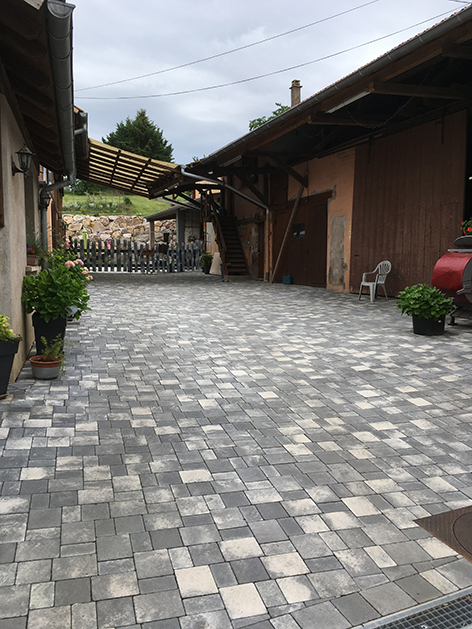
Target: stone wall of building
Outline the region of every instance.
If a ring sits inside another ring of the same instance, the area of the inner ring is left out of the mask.
[[[148,244],[150,240],[150,225],[145,217],[133,216],[93,216],[64,214],[62,218],[66,227],[65,237],[70,240],[81,239],[85,229],[89,241],[127,240]],[[175,218],[155,222],[155,242],[164,241],[164,233],[169,233],[169,241],[175,240],[176,226]]]

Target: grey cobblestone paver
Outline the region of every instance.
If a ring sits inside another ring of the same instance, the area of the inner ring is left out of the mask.
[[[68,328],[67,370],[56,382],[34,381],[27,365],[0,405],[0,629],[174,629],[259,627],[263,629],[347,629],[472,586],[472,565],[413,523],[416,518],[469,505],[472,498],[472,432],[470,354],[471,325],[463,321],[439,338],[413,336],[410,322],[395,309],[395,300],[358,301],[356,296],[305,287],[277,285],[238,280],[227,283],[200,273],[150,276],[100,275],[90,287],[92,310]]]

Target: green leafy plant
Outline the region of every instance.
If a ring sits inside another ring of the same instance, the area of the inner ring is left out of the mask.
[[[34,232],[27,235],[27,253],[30,255],[35,255],[41,258],[45,259],[48,253],[47,248],[47,240],[42,234],[37,232]]]
[[[35,312],[47,322],[52,319],[61,318],[67,318],[71,306],[75,306],[77,310],[74,315],[77,320],[83,311],[91,309],[88,306],[89,297],[87,289],[87,283],[91,277],[88,270],[83,266],[83,262],[66,248],[62,248],[54,251],[48,258],[48,267],[37,274],[24,277],[21,301],[25,304],[27,313]],[[76,260],[71,259],[74,255]]]
[[[64,361],[64,340],[61,334],[58,334],[49,344],[44,336],[41,337],[41,343],[43,344],[42,357],[42,362],[49,362]]]
[[[462,222],[461,224],[461,228],[463,235],[472,235],[472,217],[467,220]]]
[[[8,323],[9,319],[6,315],[0,315],[0,341],[11,342],[15,342],[23,340],[20,335],[16,335],[10,327]]]
[[[201,259],[201,266],[203,267],[207,266],[211,266],[213,255],[209,253],[203,253]]]
[[[435,287],[432,287],[426,284],[418,284],[406,288],[399,293],[396,307],[401,310],[402,314],[413,315],[427,319],[431,319],[438,320],[451,312],[453,305],[453,299],[445,295],[442,291]]]

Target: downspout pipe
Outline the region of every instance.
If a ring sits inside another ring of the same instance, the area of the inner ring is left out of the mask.
[[[54,79],[56,102],[61,145],[65,169],[67,176],[67,181],[57,183],[46,187],[49,191],[60,188],[75,182],[76,170],[74,119],[72,59],[72,15],[75,5],[58,0],[47,0],[47,28],[52,68]]]
[[[199,181],[212,183],[216,185],[221,188],[225,188],[231,191],[237,195],[254,204],[262,208],[267,210],[268,206],[260,201],[249,196],[243,193],[221,180],[208,178],[207,176],[200,175],[196,175],[185,171],[184,167],[181,167],[181,172],[182,176],[190,178]]]

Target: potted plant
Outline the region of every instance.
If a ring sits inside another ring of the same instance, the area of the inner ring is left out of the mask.
[[[58,334],[56,338],[49,343],[45,337],[41,337],[42,347],[42,354],[30,357],[30,362],[32,369],[34,378],[46,380],[57,378],[61,369],[64,365],[64,340],[62,335]]]
[[[6,398],[7,390],[14,358],[14,357],[18,350],[19,342],[22,340],[20,335],[16,335],[9,326],[8,321],[8,317],[5,315],[0,315],[0,399]]]
[[[84,310],[88,310],[89,295],[87,289],[87,284],[91,277],[87,269],[83,266],[83,262],[74,255],[65,250],[56,250],[48,256],[48,266],[36,275],[24,277],[22,295],[21,299],[25,304],[27,313],[33,313],[33,323],[35,330],[36,349],[38,354],[43,353],[42,337],[46,338],[47,343],[51,343],[60,333],[64,339],[67,316],[74,310],[73,318],[78,319]]]
[[[209,274],[210,269],[212,263],[213,255],[209,253],[203,253],[201,259],[201,265],[202,269],[205,274]]]
[[[454,240],[454,245],[458,247],[463,247],[472,248],[472,218],[469,218],[461,223],[461,229],[462,235]]]
[[[156,249],[152,247],[152,248],[147,247],[143,247],[140,251],[143,256],[154,256],[156,253]]]
[[[453,306],[453,299],[446,296],[440,289],[424,284],[418,284],[406,288],[398,294],[398,298],[397,307],[405,314],[412,317],[413,323],[413,330],[415,334],[426,335],[431,336],[444,334],[445,318],[451,311]]]
[[[43,236],[39,233],[33,233],[27,235],[27,265],[37,266],[38,264],[39,258],[45,259],[47,255],[47,245],[45,245]]]

